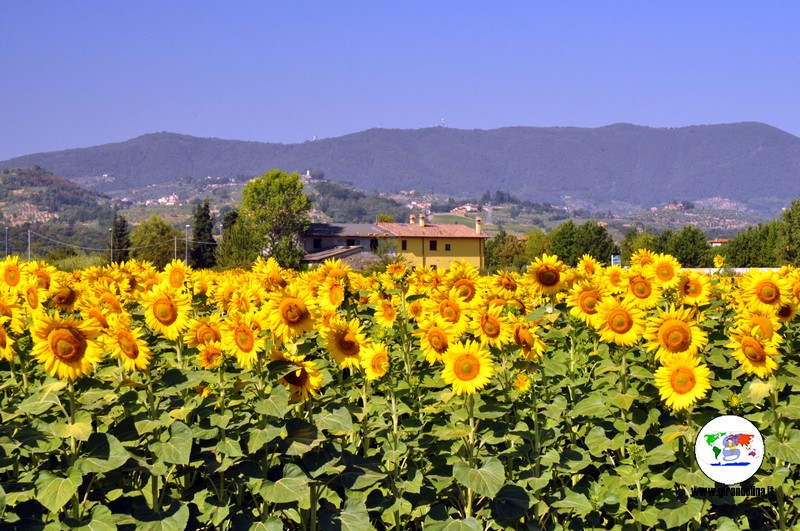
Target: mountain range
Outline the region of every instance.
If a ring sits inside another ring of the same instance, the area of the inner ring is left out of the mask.
[[[763,123],[747,122],[670,128],[653,128],[619,123],[597,128],[555,127],[510,127],[491,130],[464,130],[440,127],[410,130],[372,129],[339,137],[294,144],[282,144],[195,137],[167,132],[147,134],[127,141],[91,147],[27,155],[0,162],[0,170],[37,165],[95,191],[113,194],[185,177],[243,177],[260,175],[272,168],[322,174],[329,180],[348,181],[360,189],[388,192],[413,189],[462,197],[477,197],[486,191],[509,191],[521,199],[558,204],[571,204],[593,210],[630,211],[681,201],[725,200],[764,217],[773,217],[800,194],[800,138]]]

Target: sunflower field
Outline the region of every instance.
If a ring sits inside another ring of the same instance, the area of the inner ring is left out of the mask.
[[[446,270],[410,269],[399,263],[367,276],[333,260],[305,273],[282,269],[272,260],[259,259],[249,271],[192,270],[175,260],[162,271],[138,261],[67,272],[11,256],[0,263],[0,523],[0,527],[27,529],[345,529],[485,530],[490,529],[791,529],[800,526],[800,428],[800,372],[795,308],[800,301],[800,270],[752,271],[735,278],[720,267],[712,276],[685,269],[671,256],[639,251],[630,268],[604,267],[589,255],[569,269],[555,256],[542,255],[523,272],[484,274],[459,261]],[[693,451],[697,432],[708,421],[724,413],[745,416],[762,432],[766,449],[762,468],[744,484],[750,494],[698,495],[699,488],[716,486],[697,467]]]

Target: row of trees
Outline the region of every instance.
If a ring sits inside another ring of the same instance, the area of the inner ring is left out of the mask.
[[[632,254],[637,250],[644,248],[654,252],[673,254],[685,267],[709,267],[712,263],[714,254],[704,234],[698,228],[691,226],[684,226],[680,231],[666,230],[659,234],[632,230],[626,233],[620,245],[616,244],[605,227],[593,220],[577,225],[573,220],[569,220],[547,233],[541,229],[528,232],[522,240],[503,231],[487,242],[487,266],[490,270],[503,269],[521,269],[531,261],[545,253],[556,255],[568,265],[574,266],[583,254],[589,254],[604,263],[610,263],[612,255],[620,255],[622,264],[628,266]]]
[[[222,220],[222,238],[218,243],[213,236],[214,220],[210,213],[209,198],[196,207],[193,218],[191,235],[189,239],[160,216],[154,215],[132,230],[124,216],[116,216],[112,229],[112,236],[108,248],[109,259],[119,262],[132,258],[149,261],[161,268],[175,258],[188,254],[189,265],[197,268],[226,267],[247,267],[264,251],[274,257],[283,267],[299,267],[304,252],[298,244],[298,236],[308,229],[310,222],[308,214],[313,204],[303,192],[303,185],[297,173],[289,174],[276,169],[248,182],[243,190],[241,208],[227,212]]]

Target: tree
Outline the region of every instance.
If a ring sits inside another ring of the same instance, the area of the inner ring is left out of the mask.
[[[131,241],[130,236],[130,227],[125,217],[121,215],[116,215],[112,227],[111,246],[108,250],[110,255],[112,250],[114,255],[110,257],[112,263],[117,263],[127,261],[130,256]]]
[[[300,235],[310,227],[309,212],[312,206],[310,199],[303,193],[303,185],[297,172],[289,174],[280,170],[275,169],[267,172],[262,176],[248,182],[242,192],[242,206],[239,213],[240,218],[237,223],[244,223],[259,242],[263,242],[263,249],[277,260],[282,267],[299,267],[304,253],[300,245]]]
[[[486,245],[486,265],[488,270],[507,269],[521,269],[528,262],[523,251],[523,244],[517,237],[506,233],[502,230],[496,236],[488,241]]]
[[[619,249],[605,227],[592,220],[590,220],[577,227],[576,234],[576,240],[578,251],[582,254],[588,254],[601,262],[608,264],[611,260],[611,256],[619,253]]]
[[[546,253],[549,253],[551,244],[549,236],[540,228],[535,228],[537,229],[527,232],[525,236],[524,253],[526,262],[531,262]]]
[[[780,250],[779,257],[783,263],[795,266],[800,265],[800,199],[795,199],[791,204],[789,208],[784,211],[781,219],[780,236]]]
[[[213,234],[213,227],[214,223],[210,213],[210,202],[207,197],[203,202],[196,207],[193,219],[192,239],[190,247],[190,253],[189,257],[191,266],[197,268],[211,268],[216,264]]]
[[[620,247],[621,261],[623,265],[630,265],[630,258],[635,252],[641,249],[646,249],[653,252],[657,252],[658,244],[658,235],[648,232],[640,232],[632,229],[627,231]]]
[[[141,223],[130,235],[131,247],[131,257],[152,262],[157,268],[162,268],[175,258],[175,243],[176,239],[184,240],[184,236],[167,222],[159,215],[154,214],[147,220]]]
[[[252,265],[259,255],[260,247],[259,241],[244,223],[239,223],[239,217],[237,209],[226,213],[223,219],[223,230],[222,237],[216,248],[215,258],[217,265],[227,269],[237,267],[246,268]]]
[[[570,266],[575,266],[581,255],[577,242],[577,227],[571,219],[556,227],[550,234],[551,246],[551,254],[558,256],[561,261]]]
[[[377,222],[380,223],[382,222],[391,223],[395,222],[395,218],[391,214],[383,213],[379,213],[377,217]]]
[[[712,258],[711,247],[702,231],[696,227],[692,226],[686,225],[673,237],[669,241],[669,248],[665,251],[673,256],[685,267],[708,267],[712,265]]]

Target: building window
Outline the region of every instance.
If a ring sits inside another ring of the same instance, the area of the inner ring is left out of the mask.
[[[376,239],[370,239],[370,248],[373,252],[374,251],[378,249],[378,240]]]
[[[346,245],[349,246],[356,246],[355,239],[347,239],[346,241]]]
[[[430,240],[429,245],[429,249],[432,251],[436,251],[437,249],[437,241],[435,240]]]
[[[401,249],[402,251],[406,251],[407,249],[407,240],[403,239],[402,241],[401,239]]]
[[[313,244],[313,249],[321,249],[322,245],[321,239],[319,238],[314,238],[313,241],[312,246]]]
[[[451,251],[451,244],[447,243],[446,245],[445,243],[445,251]]]

